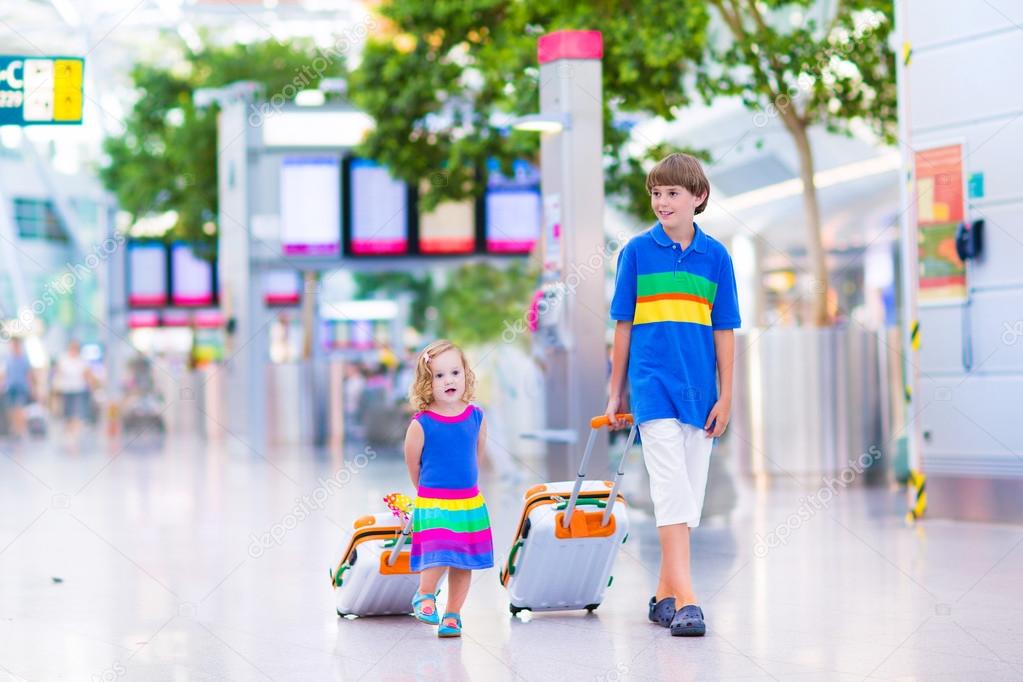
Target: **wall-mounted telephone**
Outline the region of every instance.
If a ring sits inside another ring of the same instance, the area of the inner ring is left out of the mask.
[[[978,219],[969,224],[962,223],[958,226],[955,237],[956,252],[960,259],[964,261],[971,259],[976,259],[981,255],[983,244],[983,237],[984,219]]]
[[[958,226],[955,236],[955,244],[957,255],[964,263],[968,260],[977,260],[982,254],[984,219],[973,220],[968,226],[965,222]],[[973,362],[972,325],[971,318],[972,292],[970,288],[969,274],[967,270],[966,294],[962,310],[962,365],[967,372],[971,371]]]

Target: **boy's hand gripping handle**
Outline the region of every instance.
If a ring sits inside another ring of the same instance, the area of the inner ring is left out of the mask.
[[[591,428],[572,493],[563,515],[563,528],[569,528],[571,520],[586,472],[599,429],[609,425],[609,420],[604,414],[591,419]],[[637,429],[631,413],[615,414],[619,420],[633,424],[629,434],[619,466],[614,478],[610,496],[603,515],[601,526],[607,526],[615,502],[621,479],[624,473],[625,457],[634,442]]]
[[[610,425],[610,421],[606,415],[600,415],[591,419],[591,429],[598,429]],[[634,422],[633,415],[630,413],[616,413],[615,416],[618,421],[622,421],[631,424]]]

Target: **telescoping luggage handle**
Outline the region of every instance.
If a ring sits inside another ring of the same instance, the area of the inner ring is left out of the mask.
[[[566,529],[570,527],[571,518],[574,511],[596,439],[597,435],[602,427],[609,426],[610,422],[605,414],[591,419],[591,428],[572,493],[563,515],[562,525]],[[602,528],[608,524],[624,471],[625,459],[634,442],[638,428],[634,421],[632,414],[628,413],[615,414],[617,419],[632,424],[617,471],[614,478],[608,502],[605,508],[601,523]]]
[[[412,533],[413,517],[410,513],[399,535],[396,537],[394,546],[391,551],[387,561],[388,566],[393,566],[397,560],[402,549],[405,544],[408,537]]]

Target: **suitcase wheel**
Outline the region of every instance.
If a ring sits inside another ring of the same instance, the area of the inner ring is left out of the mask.
[[[523,611],[532,611],[527,607],[518,607],[513,604],[509,604],[509,609],[512,615],[514,616],[518,614]]]
[[[585,607],[585,609],[587,613],[591,613],[596,610],[599,606],[599,602],[594,604],[590,604]]]

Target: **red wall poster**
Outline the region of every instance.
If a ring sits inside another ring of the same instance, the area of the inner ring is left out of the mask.
[[[958,225],[964,220],[963,169],[962,146],[957,144],[923,150],[915,153],[916,205],[919,272],[919,299],[922,303],[940,301],[956,301],[964,299],[966,294],[965,266],[956,253],[955,236]]]

